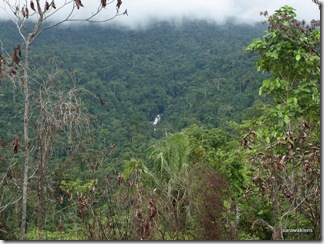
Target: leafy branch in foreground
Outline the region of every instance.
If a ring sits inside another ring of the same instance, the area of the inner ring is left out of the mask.
[[[252,181],[258,191],[251,191],[250,196],[257,194],[266,199],[271,214],[271,218],[267,220],[260,218],[254,221],[252,225],[253,229],[257,226],[271,230],[273,240],[290,239],[300,239],[300,236],[284,233],[283,229],[298,228],[312,228],[312,234],[305,238],[319,240],[320,236],[320,89],[319,85],[320,79],[320,21],[313,20],[309,23],[295,19],[295,11],[292,7],[284,6],[268,17],[268,12],[261,12],[267,19],[268,27],[266,35],[261,39],[256,39],[248,46],[247,50],[257,52],[260,57],[256,64],[259,71],[271,72],[271,78],[264,81],[258,93],[269,95],[274,99],[272,108],[255,121],[249,132],[243,138],[244,144],[250,156],[251,168],[254,175]]]

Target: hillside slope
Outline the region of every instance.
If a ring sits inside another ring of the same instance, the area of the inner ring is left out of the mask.
[[[192,124],[204,125],[209,128],[227,128],[227,121],[233,120],[239,122],[247,108],[252,106],[258,96],[257,90],[262,79],[261,75],[256,72],[253,64],[256,58],[244,51],[252,39],[263,35],[264,26],[252,26],[227,24],[223,26],[215,25],[202,21],[188,22],[176,27],[164,22],[157,23],[149,29],[134,31],[92,25],[74,26],[52,29],[46,32],[33,44],[33,63],[36,68],[55,57],[55,64],[67,73],[73,71],[78,86],[84,87],[99,97],[104,105],[89,97],[82,98],[84,103],[90,113],[96,117],[93,133],[99,147],[114,143],[118,145],[114,155],[122,159],[141,155],[152,138],[159,138],[165,134],[178,131]],[[9,139],[20,132],[19,123],[13,123],[21,118],[19,101],[12,101],[13,94],[7,83],[2,83],[1,102],[1,129],[5,130],[5,139]],[[6,50],[10,50],[14,44],[11,39],[18,40],[15,28],[9,23],[0,25],[0,37]],[[161,115],[161,121],[155,126],[151,125],[157,115]],[[65,84],[72,82],[66,76]],[[14,92],[19,96],[19,88]],[[12,127],[9,134],[7,126]]]

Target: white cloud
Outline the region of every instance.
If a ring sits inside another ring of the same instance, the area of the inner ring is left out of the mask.
[[[270,14],[275,10],[285,5],[289,5],[295,8],[297,12],[297,18],[309,20],[320,18],[320,12],[317,5],[310,0],[202,0],[128,0],[124,0],[120,11],[122,12],[127,8],[129,16],[121,16],[113,20],[112,23],[120,25],[127,26],[131,28],[146,27],[155,20],[161,20],[172,21],[180,24],[183,18],[204,19],[214,21],[218,23],[223,23],[227,18],[236,17],[241,22],[250,23],[262,21],[262,17],[258,14],[266,9]],[[74,17],[77,18],[91,15],[96,9],[100,1],[98,0],[82,0],[84,7],[76,10]],[[57,6],[61,6],[65,1],[70,3],[51,17],[60,20],[70,13],[73,6],[73,0],[55,0]],[[106,7],[98,17],[99,19],[113,16],[115,12],[115,1]],[[4,1],[0,5],[0,19],[9,17],[1,7]],[[6,0],[15,3],[20,3],[21,8],[26,2],[25,0]],[[42,4],[46,0],[41,0]],[[29,0],[26,1],[29,5]]]
[[[287,4],[295,8],[297,13],[297,18],[309,20],[314,18],[319,20],[320,12],[317,6],[310,0],[226,0],[228,1],[220,0],[189,0],[143,0],[129,1],[124,0],[126,6],[129,14],[128,18],[120,18],[115,21],[123,25],[134,27],[135,26],[144,26],[149,24],[152,19],[180,21],[184,17],[188,17],[196,19],[203,19],[212,20],[218,23],[223,23],[228,18],[235,17],[242,22],[248,23],[261,21],[262,19],[259,14],[262,11],[266,10],[270,13],[273,13],[277,9]]]

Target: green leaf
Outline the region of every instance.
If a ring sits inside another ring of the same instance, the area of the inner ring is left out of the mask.
[[[295,58],[296,58],[297,62],[298,61],[301,59],[301,55],[299,54],[297,54]]]
[[[230,203],[226,200],[224,200],[224,206],[226,209],[230,209]]]

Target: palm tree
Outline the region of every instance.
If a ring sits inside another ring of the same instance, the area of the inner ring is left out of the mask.
[[[155,184],[158,190],[161,201],[159,205],[163,205],[163,210],[167,210],[164,214],[164,218],[162,222],[168,229],[171,225],[170,234],[171,238],[178,239],[181,228],[180,223],[186,223],[188,212],[188,196],[190,183],[189,178],[189,168],[190,164],[189,155],[190,152],[189,141],[186,135],[182,133],[168,136],[151,147],[149,151],[149,157],[153,164],[153,168],[152,172],[154,177]]]

